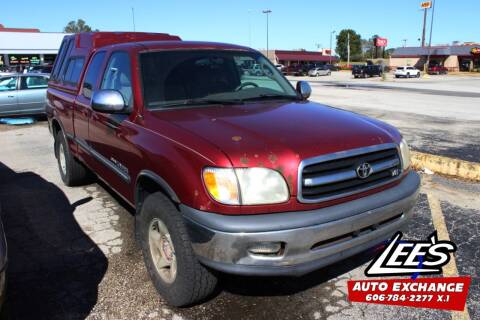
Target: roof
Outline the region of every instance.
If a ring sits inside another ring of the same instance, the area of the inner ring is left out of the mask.
[[[54,33],[32,32],[0,32],[0,54],[56,54],[65,35],[65,33]]]
[[[3,24],[0,24],[0,32],[36,32],[36,33],[40,32],[40,30],[35,28],[5,28]]]
[[[331,60],[335,61],[337,57],[327,55],[323,55],[319,52],[309,51],[296,51],[278,50],[274,50],[275,54],[278,60],[297,61],[308,61],[312,62],[321,61],[331,61]]]
[[[427,47],[404,47],[396,48],[390,57],[410,57],[415,56],[438,55],[443,55],[447,56],[454,55],[471,55],[471,49],[475,47],[480,47],[477,45],[462,45],[458,46],[432,46],[431,48]]]
[[[85,32],[74,35],[76,38],[76,48],[97,48],[104,47],[110,45],[116,44],[133,42],[152,41],[181,41],[180,37],[164,33],[129,32]]]

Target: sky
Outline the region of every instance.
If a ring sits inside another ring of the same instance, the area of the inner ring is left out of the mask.
[[[178,0],[172,1],[122,0],[42,1],[24,0],[20,2],[14,1],[2,1],[0,19],[0,23],[6,27],[19,28],[37,28],[46,32],[60,32],[69,21],[82,18],[91,26],[102,31],[133,31],[132,8],[134,8],[136,31],[163,32],[179,35],[183,40],[199,40],[225,42],[244,45],[259,49],[266,48],[266,15],[261,12],[266,9],[272,10],[269,19],[269,49],[301,49],[314,50],[318,48],[330,48],[330,32],[348,28],[353,29],[365,39],[377,34],[388,39],[390,48],[403,46],[405,38],[407,46],[418,46],[421,35],[423,19],[423,12],[420,8],[420,0],[403,0],[391,1],[367,0],[363,1],[287,0]],[[480,8],[480,0],[436,0],[432,44],[443,44],[455,41],[473,41],[480,42],[478,15]],[[429,15],[427,26],[431,26]]]

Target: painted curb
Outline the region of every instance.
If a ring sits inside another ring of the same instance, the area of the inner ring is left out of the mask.
[[[480,163],[471,162],[440,156],[413,151],[411,153],[412,166],[417,170],[421,170],[428,169],[432,172],[451,176],[476,181],[480,181]]]

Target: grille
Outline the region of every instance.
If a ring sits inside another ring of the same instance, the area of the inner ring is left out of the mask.
[[[392,144],[388,144],[353,150],[319,157],[302,162],[299,178],[299,184],[300,188],[299,193],[301,202],[319,202],[333,199],[357,193],[383,185],[399,178],[401,174],[401,162],[396,145]],[[368,164],[371,169],[370,175],[365,178],[360,178],[356,170],[363,164]]]

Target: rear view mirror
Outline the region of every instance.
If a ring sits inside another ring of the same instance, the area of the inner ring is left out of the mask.
[[[99,112],[106,113],[120,113],[125,111],[126,106],[123,97],[120,92],[115,90],[105,89],[98,91],[94,92],[92,99],[92,109]]]
[[[296,90],[303,100],[307,100],[310,97],[311,93],[311,87],[308,82],[304,81],[299,81],[296,86]]]

